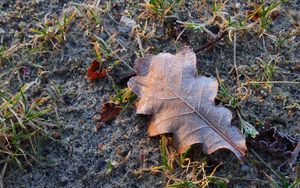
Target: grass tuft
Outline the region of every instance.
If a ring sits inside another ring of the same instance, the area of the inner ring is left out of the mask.
[[[48,97],[42,97],[34,99],[30,99],[26,96],[26,92],[33,86],[33,82],[29,84],[25,84],[18,92],[13,95],[7,91],[0,90],[0,163],[7,165],[14,161],[22,170],[25,163],[31,165],[32,161],[38,161],[39,157],[39,143],[43,137],[48,135],[48,127],[55,127],[55,125],[46,122],[47,114],[51,113],[53,109],[52,105],[47,105]]]
[[[141,3],[142,8],[143,6],[143,11],[139,16],[139,18],[146,19],[155,18],[159,18],[161,21],[162,22],[165,20],[166,16],[170,15],[174,7],[178,7],[181,4],[182,0],[177,0],[173,1],[169,0],[150,0],[145,3]]]
[[[66,35],[69,29],[70,25],[75,18],[78,12],[74,11],[68,17],[67,14],[63,14],[62,18],[60,19],[54,19],[53,21],[49,21],[49,20],[45,18],[44,23],[39,26],[39,28],[32,28],[30,31],[34,34],[32,38],[33,38],[33,43],[39,47],[47,48],[50,44],[51,45],[53,49],[58,49],[62,43],[64,43],[67,39]]]

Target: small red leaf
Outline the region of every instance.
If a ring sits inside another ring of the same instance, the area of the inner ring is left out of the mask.
[[[101,79],[107,76],[107,71],[106,69],[102,69],[102,67],[101,63],[96,60],[93,60],[93,61],[90,67],[88,68],[87,73],[87,79],[90,80],[94,80]]]
[[[100,121],[102,122],[106,122],[114,120],[120,113],[122,109],[119,105],[112,103],[104,103],[106,104],[102,105],[102,111],[100,115]]]

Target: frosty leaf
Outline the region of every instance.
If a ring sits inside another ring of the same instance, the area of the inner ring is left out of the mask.
[[[247,144],[249,148],[252,148],[264,151],[268,153],[277,157],[281,157],[284,156],[290,158],[297,146],[298,140],[291,136],[280,132],[277,130],[273,128],[270,129],[264,130],[259,133],[259,135],[254,138],[248,138],[247,140]]]
[[[198,143],[202,143],[204,152],[209,154],[219,149],[225,148],[231,150],[240,160],[244,156],[247,149],[245,143],[245,139],[238,128],[231,126],[232,112],[227,108],[215,105],[214,100],[217,94],[218,86],[216,79],[203,76],[196,77],[196,55],[190,48],[184,48],[178,54],[174,55],[167,53],[161,53],[155,56],[149,56],[145,58],[139,58],[136,62],[135,67],[137,75],[129,80],[128,85],[140,98],[137,104],[137,114],[144,114],[153,115],[152,119],[149,125],[148,130],[150,136],[154,136],[166,133],[173,133],[175,146],[181,154],[192,145]]]

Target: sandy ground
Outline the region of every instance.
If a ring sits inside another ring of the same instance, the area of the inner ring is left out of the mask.
[[[141,9],[137,2],[120,0],[112,2],[109,10],[96,12],[101,21],[101,26],[83,16],[76,17],[71,23],[66,36],[66,41],[54,49],[52,45],[42,50],[39,46],[40,40],[33,44],[31,28],[36,28],[47,19],[51,20],[76,10],[76,6],[84,9],[88,5],[95,6],[93,1],[58,1],[28,0],[24,1],[2,0],[0,4],[0,26],[4,31],[2,45],[8,47],[18,43],[25,45],[0,65],[0,74],[12,71],[0,79],[10,81],[2,87],[13,92],[17,91],[20,86],[35,79],[40,71],[46,71],[39,86],[25,94],[31,97],[42,95],[50,95],[52,103],[56,106],[55,113],[49,115],[48,120],[60,126],[59,139],[43,141],[41,147],[41,154],[44,160],[31,166],[26,166],[24,172],[13,165],[8,168],[4,181],[5,187],[162,187],[167,183],[163,173],[134,173],[140,169],[161,164],[159,137],[151,138],[147,136],[147,117],[135,115],[135,107],[129,107],[116,120],[103,124],[96,129],[95,117],[101,112],[101,104],[114,94],[111,81],[107,79],[91,82],[85,78],[87,68],[92,60],[96,58],[92,43],[96,36],[108,42],[111,49],[119,56],[110,62],[120,59],[132,66],[136,58],[141,55],[141,47],[134,34],[130,30],[131,25],[120,23],[122,15],[127,15],[143,28],[146,21],[138,18]],[[300,30],[299,1],[295,0],[282,5],[279,10],[280,14],[272,23],[265,36],[260,37],[255,33],[239,32],[236,41],[236,58],[238,69],[241,74],[240,82],[245,83],[248,78],[262,82],[266,73],[261,66],[260,59],[277,67],[270,81],[300,81],[299,51],[300,47]],[[271,84],[271,89],[259,84],[251,87],[251,95],[243,105],[242,111],[246,120],[255,126],[259,130],[275,127],[284,133],[297,137],[300,132],[300,98],[299,83]],[[207,42],[207,34],[188,29],[177,42],[176,20],[187,21],[204,21],[209,12],[194,1],[187,1],[173,11],[177,18],[167,18],[164,24],[149,19],[147,33],[155,32],[153,37],[140,37],[141,45],[145,52],[155,54],[165,51],[174,53],[184,45],[189,45],[195,49]],[[200,154],[204,158],[208,158],[210,165],[223,161],[215,175],[229,179],[228,187],[270,187],[270,182],[266,174],[276,179],[275,175],[250,152],[244,164],[240,164],[234,155],[227,151],[219,151],[211,155]],[[199,74],[216,77],[216,69],[231,93],[235,93],[238,86],[234,75],[231,71],[233,67],[233,42],[226,36],[212,48],[197,54]],[[256,150],[262,159],[276,170],[286,159]],[[117,79],[130,72],[127,66],[121,63],[113,72],[112,77]],[[30,70],[29,77],[13,72],[13,68],[21,64]],[[226,11],[231,12],[238,1],[228,3]],[[291,177],[296,173],[290,169],[286,169],[281,172]],[[97,9],[104,9],[106,3],[101,1]],[[237,117],[232,121],[238,126]],[[278,45],[279,38],[285,41]],[[40,65],[39,69],[31,64]],[[109,168],[112,163],[114,168]]]

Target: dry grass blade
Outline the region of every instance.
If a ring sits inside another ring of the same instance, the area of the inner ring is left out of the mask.
[[[3,58],[8,58],[15,52],[23,46],[22,44],[18,43],[12,46],[8,49],[3,52],[2,57]]]

